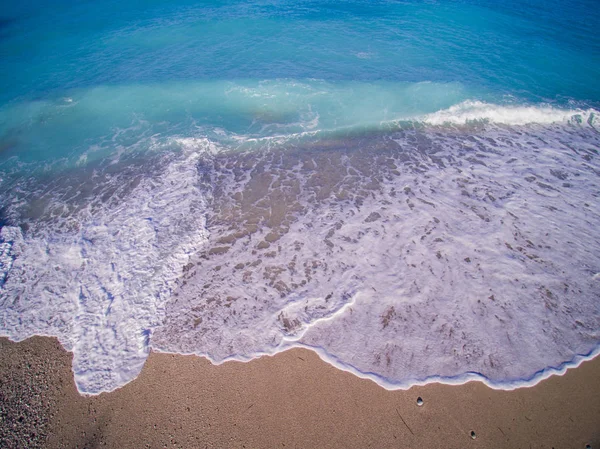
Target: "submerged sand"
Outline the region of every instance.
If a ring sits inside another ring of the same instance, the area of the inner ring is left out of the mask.
[[[121,448],[368,448],[406,447],[415,448],[571,448],[600,447],[600,358],[589,361],[561,376],[553,376],[533,387],[507,391],[494,390],[477,381],[458,386],[432,384],[403,391],[387,391],[373,382],[336,369],[308,350],[295,349],[270,357],[263,357],[248,363],[229,362],[216,366],[201,357],[151,353],[140,376],[121,389],[93,397],[82,397],[76,390],[71,369],[72,354],[66,352],[54,338],[34,337],[18,344],[0,338],[0,448],[93,448],[98,447]],[[423,398],[423,406],[417,406],[417,397]]]

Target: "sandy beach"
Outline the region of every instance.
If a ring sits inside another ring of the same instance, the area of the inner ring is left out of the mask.
[[[0,449],[138,449],[402,448],[417,449],[600,449],[600,309],[600,82],[600,18],[600,0],[433,0],[189,1],[92,0],[88,1],[8,0],[0,8]]]
[[[330,366],[311,351],[296,349],[270,357],[263,357],[248,363],[229,362],[216,366],[201,357],[164,354],[151,354],[140,376],[121,389],[93,397],[83,397],[76,391],[71,370],[71,357],[54,338],[34,337],[18,344],[0,338],[0,446],[4,448],[44,447],[53,448],[291,448],[557,448],[600,447],[600,358],[589,361],[561,376],[553,376],[533,387],[507,391],[492,390],[478,381],[459,386],[432,384],[403,391],[387,391],[376,384]],[[416,405],[420,396],[424,404]]]

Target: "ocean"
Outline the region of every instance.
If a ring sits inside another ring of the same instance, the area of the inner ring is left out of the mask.
[[[137,377],[150,351],[203,355],[215,363],[250,359],[296,347],[312,348],[325,361],[391,389],[432,382],[460,383],[476,379],[501,390],[527,386],[600,353],[600,11],[595,0],[493,1],[486,0],[392,1],[273,0],[153,1],[125,0],[64,1],[8,0],[0,14],[0,334],[18,342],[33,335],[55,336],[73,355],[73,373],[80,393],[96,394],[118,388]]]

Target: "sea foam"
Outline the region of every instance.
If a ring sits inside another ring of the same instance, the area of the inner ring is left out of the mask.
[[[183,266],[206,240],[205,217],[205,198],[198,190],[196,164],[198,153],[180,155],[180,160],[167,162],[158,176],[143,178],[123,200],[111,205],[107,198],[105,203],[87,205],[68,220],[77,222],[76,226],[65,229],[62,217],[42,224],[36,231],[24,236],[17,227],[3,227],[1,236],[3,241],[2,269],[6,280],[0,293],[2,333],[17,341],[33,335],[56,335],[67,350],[74,352],[73,369],[78,389],[83,393],[96,393],[112,390],[137,377],[148,354],[151,332],[161,321],[164,314],[164,305]],[[58,210],[69,207],[60,196],[48,208]],[[110,181],[95,187],[108,196],[114,187]]]
[[[153,347],[162,351],[204,354],[216,363],[231,359],[244,360],[298,346],[312,348],[328,361],[393,389],[434,380],[457,383],[476,377],[499,389],[530,384],[570,363],[595,354],[600,340],[597,273],[600,216],[594,202],[600,192],[597,162],[598,134],[589,124],[560,124],[447,131],[436,128],[324,142],[262,152],[224,154],[206,163],[217,187],[209,215],[210,238],[180,283],[174,299],[168,303],[165,321],[154,333]]]
[[[490,123],[510,125],[547,124],[575,121],[587,123],[591,126],[598,126],[598,111],[591,109],[567,109],[549,106],[501,105],[477,101],[468,100],[449,108],[425,115],[422,119],[425,123],[433,125],[443,125],[447,124],[464,125],[470,122],[484,121]]]
[[[127,165],[116,162],[85,172],[86,162],[65,177],[64,188],[51,183],[48,188],[23,199],[18,193],[8,195],[6,214],[13,224],[2,227],[0,249],[2,276],[0,328],[3,334],[17,341],[33,335],[55,335],[74,354],[73,369],[78,389],[91,395],[119,387],[137,376],[150,350],[203,355],[218,363],[228,360],[246,360],[296,347],[311,348],[328,362],[392,389],[433,381],[459,383],[476,377],[499,389],[531,384],[597,353],[600,324],[598,292],[600,214],[596,206],[600,188],[598,158],[600,139],[589,113],[588,120],[561,120],[525,125],[459,122],[458,128],[426,123],[395,131],[370,130],[352,133],[304,134],[228,147],[202,137],[153,138],[155,150]],[[235,141],[223,130],[227,142]]]

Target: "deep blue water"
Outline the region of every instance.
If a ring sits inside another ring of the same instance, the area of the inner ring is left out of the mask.
[[[276,79],[281,78],[341,81],[459,82],[470,88],[488,89],[497,94],[513,95],[526,100],[573,100],[598,101],[600,65],[599,11],[594,0],[508,2],[481,1],[351,1],[347,2],[309,1],[140,2],[128,1],[46,2],[5,2],[2,20],[2,99],[6,101],[24,97],[29,99],[70,88],[87,88],[95,86],[190,80]]]

